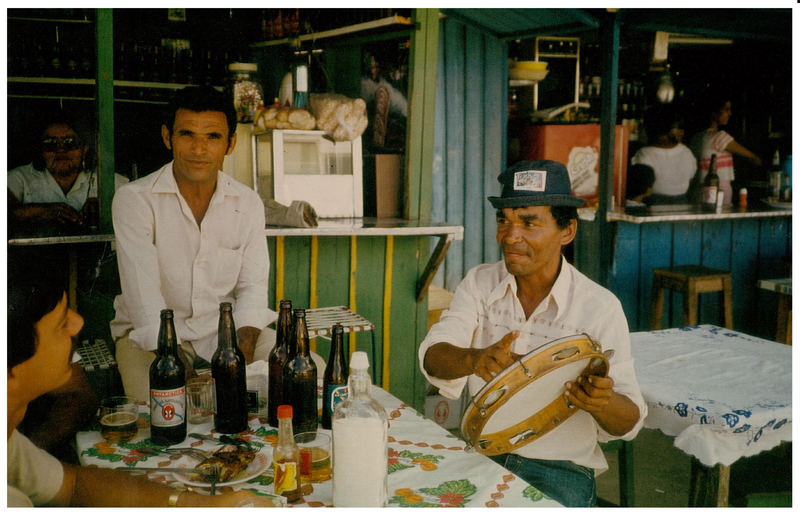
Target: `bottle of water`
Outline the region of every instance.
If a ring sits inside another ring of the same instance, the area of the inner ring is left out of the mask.
[[[348,382],[348,397],[336,407],[333,416],[332,432],[333,440],[333,507],[381,507],[387,504],[388,455],[387,450],[388,420],[385,409],[370,396],[371,380],[368,372],[369,362],[365,352],[358,351],[352,354],[350,365],[350,376]]]

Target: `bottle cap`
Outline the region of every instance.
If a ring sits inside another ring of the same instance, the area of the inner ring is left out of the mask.
[[[361,369],[369,369],[369,361],[366,352],[362,351],[355,351],[351,357],[350,366],[352,370]]]
[[[739,192],[740,195],[746,195],[748,193],[746,188],[741,188]]]
[[[292,418],[293,414],[293,410],[291,405],[280,405],[277,410],[277,416],[279,419],[286,418]]]

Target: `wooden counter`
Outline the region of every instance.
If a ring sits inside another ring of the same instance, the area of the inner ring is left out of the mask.
[[[679,205],[635,208],[607,213],[607,220],[612,222],[611,257],[606,286],[619,298],[623,306],[631,331],[649,331],[652,272],[654,268],[694,264],[731,271],[733,287],[733,325],[735,330],[771,339],[775,336],[776,301],[757,287],[758,280],[789,275],[780,272],[791,253],[791,207],[770,206],[753,201],[746,209],[726,208],[720,213],[707,212],[695,206]],[[599,265],[600,236],[599,229],[600,222],[591,210],[582,209],[575,249],[575,264],[582,272],[599,281],[604,277]],[[682,297],[670,293],[665,301],[667,317],[663,325],[673,327],[682,325]],[[713,294],[701,295],[700,323],[720,324],[717,300]]]

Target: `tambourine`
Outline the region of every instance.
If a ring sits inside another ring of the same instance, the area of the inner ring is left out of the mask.
[[[576,412],[577,408],[568,404],[564,396],[566,381],[574,381],[581,375],[607,376],[609,359],[614,351],[609,350],[604,354],[599,343],[586,334],[579,334],[552,341],[520,358],[489,381],[471,400],[461,420],[461,430],[468,446],[481,453],[489,456],[508,453],[539,438],[559,425]]]

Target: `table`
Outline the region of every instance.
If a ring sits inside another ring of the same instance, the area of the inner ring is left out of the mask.
[[[766,279],[757,281],[759,288],[778,293],[778,307],[777,324],[776,341],[791,345],[791,322],[792,312],[791,308],[792,282],[792,278],[781,278],[779,279]]]
[[[465,443],[431,421],[424,418],[412,408],[382,389],[373,385],[372,394],[386,409],[389,420],[388,505],[394,507],[521,507],[525,506],[556,507],[562,506],[486,457],[474,452],[464,452]],[[169,457],[136,452],[137,448],[154,446],[149,440],[149,415],[146,405],[140,407],[140,431],[129,444],[113,445],[104,442],[98,430],[79,432],[76,437],[81,465],[111,468],[122,466],[172,466],[189,461],[180,456]],[[257,447],[270,447],[277,439],[277,430],[259,419],[252,418],[248,430],[238,435]],[[303,501],[295,506],[318,507],[332,505],[332,482],[328,481],[323,483],[303,485]],[[260,475],[245,483],[219,488],[218,491],[248,489],[271,495],[273,487],[272,470],[268,469]],[[217,444],[188,437],[180,446],[190,446],[210,450],[216,449]],[[181,484],[168,473],[150,473],[150,479],[176,485]],[[189,432],[209,434],[212,423],[194,425],[189,423]],[[194,488],[199,492],[208,493],[202,488]]]
[[[707,494],[693,493],[689,502],[701,503],[711,501],[718,506],[727,506],[727,490],[731,465],[740,458],[755,455],[792,439],[792,402],[791,347],[712,325],[698,326],[630,334],[636,374],[649,411],[643,425],[675,437],[674,446],[696,459],[697,478],[707,475],[718,478]]]

